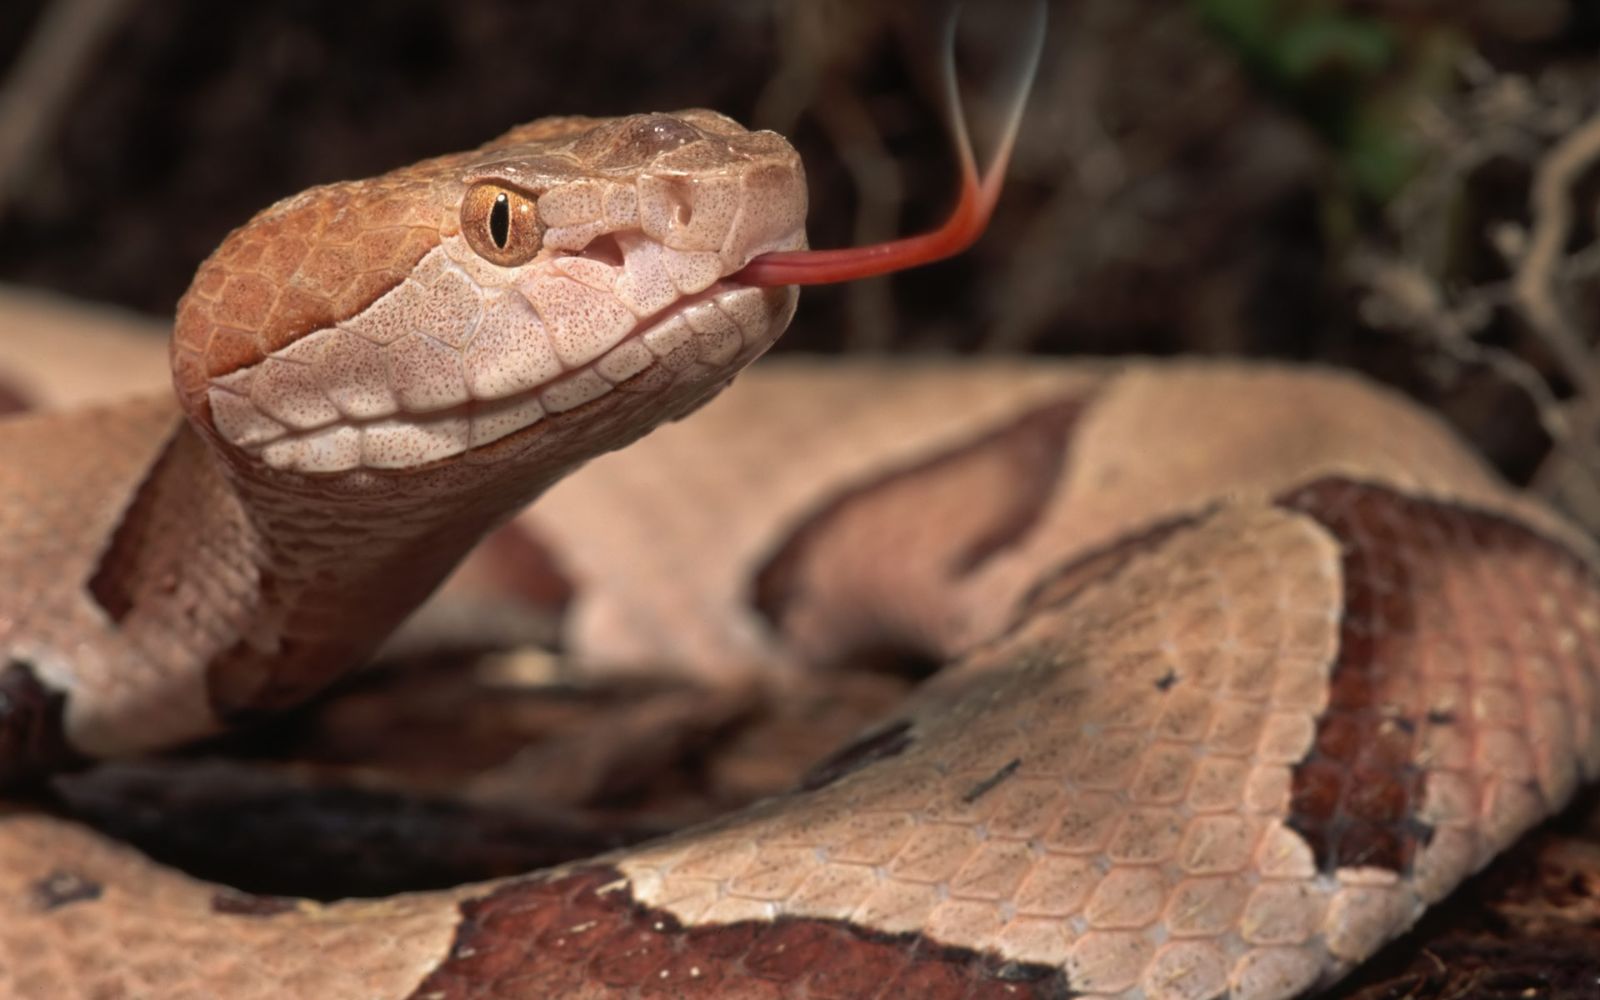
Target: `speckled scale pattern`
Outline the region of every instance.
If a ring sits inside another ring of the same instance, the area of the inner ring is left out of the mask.
[[[322,905],[301,902],[276,915],[225,914],[215,888],[155,867],[139,855],[75,826],[36,816],[0,812],[0,843],[6,863],[0,866],[0,996],[22,1000],[84,1000],[123,997],[157,1000],[266,1000],[278,997],[363,998],[404,996],[447,953],[457,919],[454,908],[440,899]]]
[[[1339,653],[1312,751],[1297,768],[1289,823],[1307,839],[1325,874],[1364,870],[1396,873],[1411,882],[1402,910],[1435,902],[1532,824],[1563,806],[1579,785],[1600,773],[1600,591],[1591,568],[1555,543],[1511,519],[1448,503],[1428,502],[1357,483],[1330,479],[1285,496],[1284,505],[1314,517],[1340,539],[1346,592]],[[1370,875],[1374,892],[1389,876]]]
[[[767,347],[793,314],[793,289],[709,288],[766,248],[802,245],[805,192],[797,155],[780,136],[753,133],[710,111],[606,119],[567,118],[523,127],[479,149],[414,164],[377,178],[317,187],[272,206],[229,236],[199,271],[179,310],[170,350],[179,408],[166,399],[22,420],[0,428],[0,563],[53,568],[0,597],[0,656],[23,659],[31,677],[62,699],[70,748],[91,755],[127,754],[212,734],[241,716],[301,701],[365,659],[485,532],[588,457],[623,444],[701,403]],[[652,354],[650,329],[534,398],[509,400],[504,408],[456,395],[496,301],[521,309],[505,353],[547,339],[528,303],[570,300],[581,292],[563,330],[579,345],[601,311],[628,314],[648,292],[660,326],[682,327],[683,337]],[[475,255],[460,232],[458,204],[467,187],[484,179],[517,186],[551,204],[544,244],[528,267],[499,267]],[[561,242],[561,221],[625,227],[641,258],[670,272],[685,254],[698,260],[697,286],[624,284],[649,268],[597,278],[604,265]],[[682,182],[666,219],[645,223],[645,199],[614,198],[654,177]],[[250,422],[303,438],[258,449]],[[373,414],[369,404],[378,392],[411,409]]]
[[[1029,614],[978,639],[873,735],[802,790],[700,828],[564,870],[445,892],[327,905],[275,900],[244,904],[59,819],[15,810],[0,812],[0,995],[246,997],[281,993],[341,998],[594,996],[923,997],[1080,996],[1137,1000],[1283,1000],[1347,972],[1600,768],[1600,605],[1590,548],[1551,515],[1505,489],[1424,417],[1347,379],[1269,369],[1191,366],[1081,372],[1042,365],[1030,376],[944,369],[902,397],[881,374],[807,372],[739,414],[722,461],[761,461],[738,443],[761,441],[762,417],[815,421],[820,407],[882,434],[876,458],[827,452],[828,422],[811,438],[822,469],[768,477],[798,492],[722,526],[743,540],[783,541],[816,499],[845,495],[891,461],[917,468],[1043,406],[1073,401],[1060,480],[953,601],[1033,593]],[[35,552],[54,552],[67,584],[92,573],[127,504],[117,485],[169,455],[171,409],[147,404],[114,412],[127,453],[77,478],[67,453],[6,485],[30,510],[0,509],[0,538],[25,580]],[[305,599],[283,621],[306,634],[338,635],[331,569],[314,561],[357,525],[370,525],[369,550],[402,538],[474,474],[447,468],[419,476],[415,492],[370,488],[325,510],[308,489],[271,494],[272,477],[242,481],[258,525],[298,523],[300,540],[258,563],[295,581]],[[11,589],[0,621],[24,621],[5,650],[66,687],[92,661],[60,657],[64,629],[108,626],[66,586]],[[596,483],[628,482],[660,514],[706,499],[689,524],[774,486],[696,493],[615,464]],[[227,678],[254,705],[301,693],[300,662],[263,655]],[[0,424],[0,447],[25,448],[29,433],[89,434],[104,415]],[[58,492],[81,503],[90,534],[54,521]],[[1126,446],[1154,423],[1196,448]],[[151,725],[150,701],[129,698],[123,727]],[[344,558],[364,596],[382,567]],[[491,520],[493,491],[452,511]],[[99,646],[109,693],[120,663],[110,643]],[[1055,590],[1013,586],[1020,576],[1072,582]],[[607,587],[606,574],[576,574],[580,589]],[[655,580],[696,597],[695,578]],[[95,703],[115,725],[116,697]],[[954,461],[949,474],[994,463]],[[1071,513],[1090,542],[1068,536]],[[561,528],[544,532],[563,557]]]
[[[602,867],[512,882],[462,904],[462,924],[445,963],[416,989],[412,1000],[506,1000],[540,995],[585,1000],[712,996],[753,1000],[867,1000],[911,996],[934,1000],[1055,1000],[1070,995],[1060,970],[1022,966],[961,950],[879,934],[838,921],[749,921],[727,925],[683,926],[666,914],[638,906],[628,895],[616,870]]]
[[[404,436],[416,416],[531,391],[565,375],[564,383],[500,417],[513,429],[586,402],[653,363],[647,337],[620,352],[612,350],[634,326],[708,287],[764,250],[802,247],[805,195],[798,158],[781,136],[747,131],[713,112],[691,110],[611,119],[556,118],[521,127],[474,151],[438,157],[375,178],[316,187],[270,207],[230,235],[201,267],[179,307],[173,342],[174,381],[186,410],[235,446],[257,446],[288,431],[315,431],[339,420],[369,420],[403,413],[389,437]],[[458,207],[467,188],[480,180],[512,186],[537,202],[538,252],[527,262],[504,268],[479,257],[462,234]],[[676,318],[687,337],[712,340],[702,351],[720,365],[771,339],[770,319],[753,290],[729,291],[738,301],[705,302]],[[360,461],[350,453],[356,429],[320,435],[316,456],[268,458],[274,466],[340,472]],[[613,235],[621,264],[583,253],[590,240]],[[378,466],[395,469],[447,456],[424,454],[401,464],[391,455]],[[451,431],[443,423],[420,436],[424,442]],[[456,450],[491,440],[486,428]],[[368,448],[384,458],[382,441]]]
[[[1334,372],[1180,363],[1158,366],[999,360],[953,363],[924,359],[840,363],[786,357],[782,365],[760,364],[693,419],[665,426],[620,454],[603,456],[557,486],[522,517],[572,571],[591,583],[576,595],[563,642],[589,662],[633,669],[678,669],[719,684],[748,664],[792,659],[787,637],[766,627],[752,598],[752,578],[800,527],[839,496],[950,451],[1029,414],[1072,400],[1088,401],[1068,442],[1068,461],[1025,538],[949,585],[940,603],[962,608],[961,622],[941,639],[957,650],[1001,630],[1034,583],[1077,554],[1110,546],[1156,525],[1201,513],[1217,495],[1270,499],[1325,474],[1346,474],[1416,495],[1451,499],[1513,517],[1580,553],[1591,544],[1540,506],[1510,491],[1440,423],[1391,393]],[[693,502],[660,503],[661,494],[693,496]]]
[[[1295,491],[1279,506],[1232,505],[1192,526],[1178,528],[962,667],[884,753],[819,793],[617,860],[636,899],[688,925],[835,919],[892,933],[912,931],[1004,961],[1065,969],[1072,990],[1091,996],[1184,998],[1290,996],[1365,958],[1506,842],[1570,796],[1576,768],[1592,769],[1600,592],[1584,566],[1554,543],[1504,518],[1336,478]],[[1510,623],[1545,618],[1552,639],[1524,652],[1543,667],[1507,696],[1464,701],[1458,677],[1494,670],[1493,658],[1449,661],[1447,635],[1464,626],[1537,635]],[[1341,758],[1343,723],[1354,716],[1417,733],[1418,739]],[[1342,793],[1315,825],[1294,811],[1321,793],[1308,779],[1338,763]],[[1376,594],[1412,607],[1407,617],[1374,618]],[[1404,851],[1372,849],[1379,831],[1415,839]],[[1540,760],[1549,794],[1524,795]],[[1548,731],[1554,753],[1525,736]],[[1441,755],[1448,727],[1456,749]],[[1588,736],[1575,758],[1569,740]],[[1384,646],[1350,640],[1375,634]],[[1479,837],[1463,855],[1461,836]]]
[[[51,691],[90,690],[94,696],[67,700],[64,720],[68,737],[79,752],[99,752],[122,745],[133,735],[159,743],[213,723],[202,688],[194,684],[192,663],[213,645],[215,630],[241,613],[248,551],[225,527],[230,511],[213,477],[189,474],[161,518],[188,529],[210,524],[214,531],[190,533],[188,545],[173,547],[173,557],[186,561],[187,576],[166,586],[151,615],[133,614],[119,627],[88,593],[106,548],[122,521],[132,491],[180,432],[181,420],[172,401],[158,398],[122,404],[114,409],[35,414],[0,424],[0,577],[13,582],[0,598],[0,660],[22,662]],[[164,614],[174,605],[194,607],[204,606],[187,617]]]
[[[181,393],[197,394],[207,381],[256,362],[314,330],[329,327],[353,315],[401,282],[425,253],[439,242],[442,225],[454,226],[446,216],[446,200],[428,177],[394,176],[348,185],[331,185],[310,190],[271,207],[231,234],[199,270],[182,304],[174,334],[175,376]]]
[[[1332,540],[1301,520],[1270,508],[1241,506],[1133,556],[1114,580],[1099,581],[1066,606],[1039,612],[1024,628],[965,662],[911,715],[907,747],[792,804],[770,807],[689,839],[646,848],[618,861],[638,899],[692,924],[791,917],[848,920],[889,933],[913,932],[1010,962],[1064,969],[1072,991],[1095,996],[1207,997],[1226,987],[1245,997],[1286,996],[1281,983],[1309,983],[1322,969],[1320,913],[1309,851],[1280,823],[1293,763],[1308,747],[1322,678],[1334,651],[1338,581]]]

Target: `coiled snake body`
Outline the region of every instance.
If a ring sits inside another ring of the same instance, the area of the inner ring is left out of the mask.
[[[198,274],[179,311],[171,352],[182,418],[164,398],[0,422],[0,777],[19,784],[75,761],[161,748],[307,697],[368,654],[490,527],[548,488],[531,518],[576,582],[563,642],[588,659],[796,669],[889,643],[947,662],[897,714],[813,770],[801,789],[710,825],[584,863],[452,891],[329,904],[240,896],[162,868],[78,825],[14,803],[0,811],[0,997],[962,997],[1285,998],[1337,978],[1405,927],[1600,769],[1600,599],[1589,542],[1549,512],[1503,485],[1431,418],[1382,392],[1333,373],[1227,365],[795,364],[754,372],[692,417],[563,479],[575,467],[701,405],[774,340],[794,308],[795,291],[740,282],[752,257],[803,247],[803,177],[788,144],[705,111],[604,120],[548,118],[474,151],[285,200],[232,235]]]

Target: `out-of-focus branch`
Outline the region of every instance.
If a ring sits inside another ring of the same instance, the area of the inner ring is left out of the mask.
[[[1534,405],[1542,427],[1553,440],[1563,445],[1571,438],[1567,409],[1535,367],[1511,352],[1487,345],[1477,339],[1494,304],[1491,289],[1472,289],[1458,302],[1451,304],[1437,284],[1413,262],[1366,249],[1351,255],[1350,274],[1369,293],[1362,303],[1363,318],[1376,327],[1406,329],[1426,336],[1432,345],[1460,364],[1487,368],[1525,394]]]
[[[49,137],[87,64],[128,6],[127,0],[57,0],[47,6],[33,35],[0,89],[0,215],[8,209],[16,192]]]
[[[1535,473],[1533,488],[1584,524],[1592,533],[1600,533],[1600,367],[1589,336],[1573,321],[1563,302],[1563,282],[1592,264],[1587,258],[1593,247],[1569,255],[1568,246],[1573,226],[1575,185],[1600,162],[1600,114],[1594,115],[1559,141],[1537,166],[1531,197],[1533,229],[1512,281],[1512,293],[1520,315],[1556,359],[1577,393],[1564,407],[1568,430]]]
[[[1600,115],[1596,115],[1558,142],[1538,165],[1531,194],[1533,230],[1512,282],[1513,298],[1521,314],[1562,366],[1564,373],[1584,397],[1600,400],[1600,370],[1591,354],[1588,339],[1577,330],[1562,305],[1559,281],[1572,228],[1572,187],[1600,160]]]
[[[1469,52],[1459,66],[1465,88],[1457,97],[1416,109],[1416,133],[1428,148],[1430,165],[1387,208],[1393,249],[1371,245],[1348,260],[1350,279],[1366,293],[1361,312],[1371,325],[1417,336],[1445,365],[1486,370],[1528,398],[1552,446],[1532,480],[1531,487],[1595,534],[1600,534],[1600,359],[1593,330],[1576,316],[1574,303],[1590,293],[1600,269],[1600,243],[1572,246],[1581,223],[1584,184],[1600,164],[1600,115],[1589,87],[1571,85],[1555,72],[1533,78],[1501,71]],[[1486,238],[1505,262],[1505,278],[1484,280],[1460,272],[1463,204],[1490,208],[1485,230],[1468,239]],[[1529,225],[1493,204],[1478,182],[1482,169],[1493,162],[1525,169]]]

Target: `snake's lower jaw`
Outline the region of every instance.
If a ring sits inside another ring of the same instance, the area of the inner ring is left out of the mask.
[[[222,448],[236,474],[277,491],[358,498],[397,493],[461,499],[491,494],[496,506],[526,502],[572,468],[593,456],[625,446],[661,424],[681,419],[711,399],[778,339],[793,317],[799,297],[796,287],[756,288],[721,282],[652,316],[600,357],[551,381],[497,400],[471,400],[429,413],[400,412],[375,420],[345,420],[303,432],[282,433],[267,443]]]
[[[768,350],[792,320],[799,297],[796,287],[756,288],[719,284],[628,337],[595,365],[596,370],[620,354],[628,363],[627,369],[619,362],[608,385],[600,386],[607,374],[597,370],[593,379],[578,373],[583,382],[573,390],[574,406],[545,406],[545,416],[500,438],[474,446],[464,456],[470,466],[491,467],[511,461],[527,464],[582,460],[626,445],[660,424],[681,418],[711,399],[741,371]],[[551,388],[563,392],[560,381]]]
[[[719,282],[643,319],[596,357],[542,379],[517,378],[518,371],[546,359],[526,360],[515,341],[499,347],[499,383],[453,375],[445,388],[420,405],[408,405],[405,393],[382,392],[386,406],[371,416],[347,405],[332,406],[319,397],[328,390],[309,387],[300,412],[322,411],[323,419],[300,427],[265,412],[248,397],[252,380],[266,381],[286,368],[276,361],[245,373],[237,393],[231,384],[213,387],[209,397],[216,430],[238,466],[326,481],[352,474],[403,476],[450,463],[481,465],[506,461],[536,446],[541,454],[594,440],[594,432],[630,441],[655,424],[676,417],[674,398],[703,399],[771,346],[792,318],[798,295],[795,288],[757,288]],[[459,370],[459,362],[436,349],[427,361]],[[335,330],[335,351],[353,338]],[[396,369],[396,358],[386,358],[384,368]]]

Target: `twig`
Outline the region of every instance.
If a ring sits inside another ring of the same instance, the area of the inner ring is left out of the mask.
[[[1374,299],[1365,304],[1373,325],[1400,325],[1428,335],[1430,341],[1459,363],[1487,368],[1521,391],[1532,401],[1542,428],[1560,446],[1572,442],[1572,425],[1567,406],[1558,399],[1546,381],[1533,366],[1513,353],[1481,343],[1474,335],[1484,322],[1468,317],[1486,317],[1493,299],[1493,288],[1474,289],[1466,301],[1453,307],[1432,279],[1414,264],[1371,251],[1353,253],[1350,266],[1354,278],[1367,287]],[[1377,307],[1391,310],[1391,316],[1370,315]]]
[[[119,20],[128,0],[57,0],[46,8],[33,36],[0,89],[0,215],[9,207],[59,119],[86,65]]]
[[[1533,228],[1528,245],[1512,281],[1513,298],[1525,319],[1561,364],[1566,375],[1584,398],[1600,398],[1600,370],[1592,361],[1586,339],[1574,327],[1561,304],[1558,282],[1573,221],[1571,198],[1573,186],[1600,158],[1600,115],[1595,115],[1556,144],[1537,167],[1531,197]]]

